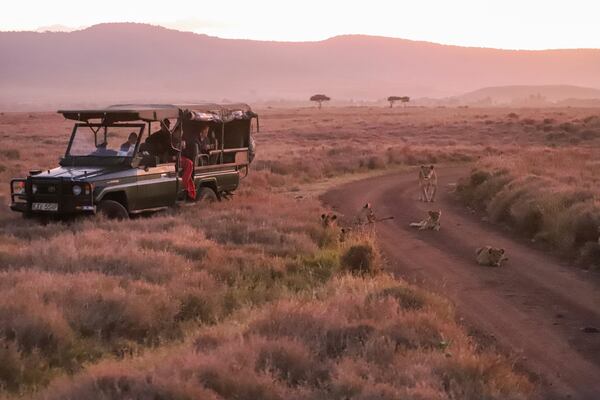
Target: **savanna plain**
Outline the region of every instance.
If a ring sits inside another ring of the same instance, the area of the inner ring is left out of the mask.
[[[30,169],[53,168],[67,145],[71,124],[55,113],[0,113],[0,398],[81,399],[91,398],[190,399],[528,399],[536,394],[536,384],[507,356],[470,335],[449,300],[391,275],[377,243],[377,227],[355,230],[341,243],[338,230],[354,216],[343,215],[338,227],[322,227],[319,215],[328,212],[309,188],[333,186],[350,177],[416,168],[422,164],[469,166],[469,171],[455,188],[456,201],[537,246],[543,246],[580,268],[597,271],[600,258],[598,231],[600,224],[599,181],[600,110],[555,107],[542,109],[377,107],[259,109],[261,131],[256,136],[258,156],[233,199],[215,204],[186,207],[124,221],[111,221],[95,217],[43,224],[21,218],[8,210],[10,178],[26,175]]]

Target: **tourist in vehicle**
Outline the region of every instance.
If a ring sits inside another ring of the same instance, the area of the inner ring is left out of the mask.
[[[124,153],[128,156],[132,155],[136,145],[138,137],[136,133],[132,131],[129,135],[128,140],[122,144],[121,144],[120,148],[120,152]]]
[[[211,150],[215,150],[217,147],[216,141],[211,140],[209,136],[209,126],[207,125],[200,130],[199,139],[199,149],[202,154],[209,154]]]
[[[105,141],[102,142],[96,145],[96,149],[89,155],[98,156],[109,156],[117,154],[116,150],[108,149],[108,143]]]
[[[164,119],[161,123],[161,129],[151,134],[145,141],[145,148],[144,150],[155,156],[159,157],[159,162],[163,163],[171,161],[174,154],[171,142],[170,122],[168,119]]]

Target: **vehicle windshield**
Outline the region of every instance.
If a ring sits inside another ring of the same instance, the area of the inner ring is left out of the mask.
[[[77,124],[67,156],[76,157],[133,157],[144,125],[116,125],[102,126],[93,124],[87,125],[81,124]]]

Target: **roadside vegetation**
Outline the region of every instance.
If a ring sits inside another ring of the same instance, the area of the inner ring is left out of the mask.
[[[598,157],[600,153],[595,149],[546,149],[531,149],[518,153],[508,155],[488,157],[480,161],[476,169],[458,185],[457,192],[460,198],[469,205],[485,212],[491,221],[509,226],[523,236],[535,242],[545,243],[585,268],[600,269],[600,198],[598,170]]]
[[[3,208],[0,212],[0,397],[80,398],[333,399],[403,398],[426,399],[528,399],[534,388],[524,376],[513,371],[510,362],[490,349],[482,348],[457,324],[453,309],[444,299],[388,276],[373,234],[359,231],[340,244],[338,230],[320,226],[321,205],[314,199],[275,193],[279,189],[301,188],[302,184],[351,173],[425,163],[472,161],[483,155],[478,174],[485,177],[481,183],[464,185],[465,200],[486,208],[502,188],[489,197],[478,197],[479,186],[520,174],[516,167],[499,166],[498,155],[534,143],[552,154],[573,151],[571,160],[583,159],[578,151],[591,153],[595,138],[579,128],[577,136],[590,147],[548,134],[561,131],[566,119],[580,119],[576,126],[585,126],[584,117],[550,109],[541,116],[509,116],[507,110],[431,109],[346,109],[320,110],[264,110],[261,115],[262,132],[257,135],[258,156],[247,179],[233,200],[201,208],[189,207],[121,222],[93,219],[43,225],[25,221]],[[53,114],[5,114],[0,117],[0,183],[0,195],[7,204],[9,178],[26,174],[29,169],[53,167],[64,148],[70,125]],[[583,187],[583,175],[573,177],[571,197],[587,207],[594,205],[596,180]],[[541,178],[567,184],[543,172]],[[576,228],[572,245],[582,242]],[[553,147],[543,143],[549,140],[561,144]]]

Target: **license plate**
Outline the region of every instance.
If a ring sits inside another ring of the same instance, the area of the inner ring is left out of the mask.
[[[45,211],[54,212],[58,211],[58,203],[33,203],[32,206],[32,210],[35,211]]]

